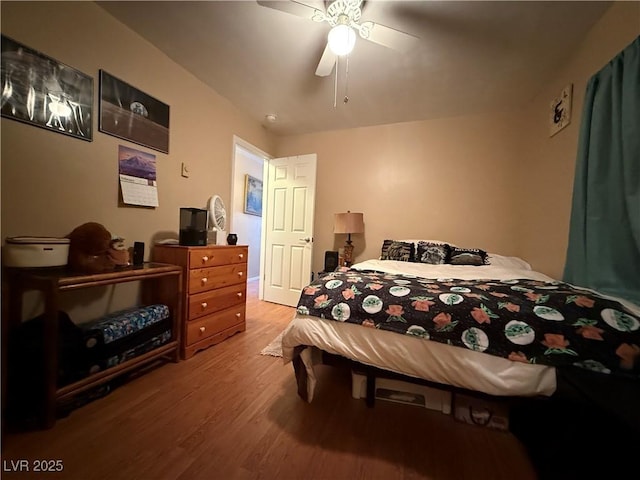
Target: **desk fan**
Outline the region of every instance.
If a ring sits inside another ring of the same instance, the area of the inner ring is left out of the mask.
[[[223,202],[220,196],[214,195],[209,198],[208,203],[208,244],[224,245],[226,241],[226,210]]]

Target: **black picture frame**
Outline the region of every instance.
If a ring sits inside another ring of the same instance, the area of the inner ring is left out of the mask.
[[[169,128],[170,106],[147,94],[101,69],[99,73],[100,82],[99,93],[99,131],[167,154],[169,153]]]
[[[56,60],[5,35],[1,35],[1,65],[2,93],[0,109],[1,116],[87,141],[93,141],[93,78],[74,68]]]

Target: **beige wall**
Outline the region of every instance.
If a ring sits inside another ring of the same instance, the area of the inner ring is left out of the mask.
[[[383,239],[417,238],[446,240],[462,246],[482,248],[495,252],[516,254],[516,206],[512,200],[517,187],[513,182],[519,153],[515,139],[517,118],[513,115],[486,115],[404,123],[280,138],[276,155],[283,156],[317,152],[318,160],[314,257],[314,269],[321,269],[325,250],[333,250],[344,244],[346,235],[333,235],[333,214],[349,210],[364,213],[365,234],[353,235],[355,261],[379,256]]]
[[[204,207],[212,192],[218,193],[229,205],[233,154],[233,135],[238,136],[265,151],[273,151],[273,141],[263,128],[135,33],[117,21],[93,2],[1,2],[2,33],[94,77],[94,133],[92,143],[3,118],[1,122],[2,192],[1,230],[4,236],[27,235],[64,236],[80,223],[98,221],[114,234],[124,237],[130,246],[134,241],[146,242],[145,256],[148,260],[152,238],[170,233],[177,236],[180,207]],[[170,153],[166,155],[119,139],[97,131],[98,69],[102,69],[170,105]],[[118,207],[118,172],[117,154],[120,143],[156,154],[159,208]],[[181,162],[188,162],[191,174],[189,178],[181,178]]]
[[[586,80],[640,32],[639,2],[621,2],[614,5],[558,73],[524,109],[515,113],[440,119],[272,139],[264,129],[95,4],[88,2],[6,2],[2,2],[2,32],[94,77],[94,140],[87,142],[2,118],[1,229],[3,235],[64,235],[84,221],[99,221],[114,233],[126,237],[128,244],[143,240],[148,246],[154,236],[177,232],[179,206],[204,207],[209,196],[216,191],[229,206],[232,181],[233,135],[277,156],[318,153],[314,270],[322,268],[323,251],[340,247],[346,238],[332,234],[333,213],[349,210],[364,212],[366,234],[354,236],[356,260],[377,256],[383,239],[392,237],[444,239],[465,246],[525,257],[540,271],[559,277],[564,261],[579,119]],[[117,145],[137,146],[97,131],[98,72],[101,68],[171,105],[170,155],[156,152],[160,208],[146,209],[118,206]],[[568,82],[574,84],[574,114],[572,124],[553,138],[548,138],[548,104]],[[191,175],[187,180],[179,175],[181,162],[189,163]]]
[[[519,249],[521,256],[529,260],[535,268],[557,278],[561,278],[564,266],[568,237],[574,174],[580,124],[586,86],[589,79],[640,34],[640,2],[616,2],[592,29],[573,55],[558,72],[557,76],[546,85],[523,113],[524,126],[517,180],[522,187],[520,191]],[[549,138],[548,119],[550,102],[559,95],[560,91],[568,84],[573,84],[573,113],[571,123],[553,137]]]
[[[353,236],[356,261],[377,256],[384,238],[425,238],[446,240],[457,244],[525,258],[538,270],[557,278],[561,277],[565,259],[579,126],[585,87],[589,78],[640,33],[640,2],[617,2],[595,26],[573,55],[525,109],[509,114],[461,117],[279,138],[277,156],[318,153],[318,175],[316,205],[314,269],[321,269],[324,250],[336,249],[344,243],[344,236],[334,236],[332,232],[333,213],[349,210],[364,212],[365,234]],[[550,139],[548,133],[549,104],[569,82],[574,84],[573,118],[570,125]]]
[[[231,176],[234,134],[267,151],[272,149],[272,142],[264,129],[140,37],[117,21],[92,2],[17,2],[2,2],[2,32],[32,48],[39,50],[94,77],[94,134],[92,143],[2,118],[2,231],[4,235],[65,235],[84,221],[96,221],[104,224],[111,232],[125,237],[128,242],[143,241],[148,245],[154,235],[164,231],[178,232],[180,207],[204,207],[212,191],[220,194],[226,203],[230,202]],[[170,105],[170,151],[168,155],[130,143],[97,131],[98,69],[104,70]],[[117,151],[120,143],[156,154],[159,201],[160,206],[154,209],[118,207],[118,174]],[[182,161],[190,165],[190,178],[183,178],[180,174]]]

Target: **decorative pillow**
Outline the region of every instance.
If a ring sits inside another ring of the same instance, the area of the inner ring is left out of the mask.
[[[412,243],[416,244],[416,245],[421,241],[430,243],[443,244],[447,244],[451,246],[458,246],[456,245],[451,243],[451,242],[433,239],[402,239],[398,240],[395,241],[398,241]]]
[[[382,247],[380,260],[393,260],[409,262],[414,262],[414,247],[413,243],[403,242],[391,240],[384,240]]]
[[[455,247],[452,247],[450,252],[449,263],[453,265],[470,265],[479,266],[489,264],[487,252],[479,249],[467,249]]]
[[[431,264],[445,264],[448,258],[450,250],[450,246],[445,243],[438,243],[423,241],[419,241],[417,245],[416,260],[417,262]]]

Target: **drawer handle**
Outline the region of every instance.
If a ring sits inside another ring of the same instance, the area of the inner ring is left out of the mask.
[[[236,317],[239,318],[241,317],[241,313],[236,313]]]
[[[203,285],[205,285],[207,283],[208,279],[205,277],[201,279],[202,286]]]
[[[238,298],[241,298],[242,296],[242,292],[238,292],[237,294]]]
[[[202,301],[201,306],[203,310],[207,308],[208,304],[205,302],[203,302]]]
[[[238,272],[238,276],[241,277],[243,276],[243,272]]]
[[[199,327],[200,332],[203,333],[204,333],[206,329],[204,326],[200,326],[202,327]]]
[[[240,259],[243,259],[244,257],[245,256],[241,253],[238,255]]]
[[[209,260],[209,257],[207,256],[203,256],[202,258],[202,262],[205,263]]]

